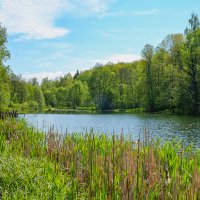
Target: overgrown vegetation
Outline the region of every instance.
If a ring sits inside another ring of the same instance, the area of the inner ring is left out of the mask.
[[[7,119],[9,120],[0,121],[0,192],[2,199],[108,199],[196,199],[200,198],[200,153],[192,151],[191,146],[183,147],[182,142],[178,143],[174,141],[162,144],[152,141],[147,133],[144,133],[142,141],[132,141],[131,138],[124,138],[123,134],[118,135],[107,136],[103,134],[95,135],[91,132],[82,134],[75,133],[62,136],[51,129],[47,134],[42,133],[30,127],[24,121]]]
[[[32,111],[39,110],[45,107],[50,108],[65,108],[76,109],[81,107],[86,108],[94,108],[100,110],[127,109],[142,108],[149,112],[162,111],[166,111],[185,114],[200,114],[200,46],[200,33],[199,20],[197,14],[192,14],[189,25],[184,34],[173,34],[169,35],[155,48],[151,45],[147,44],[142,51],[142,56],[141,60],[131,63],[122,63],[114,64],[109,62],[105,66],[98,64],[92,69],[81,72],[77,71],[74,77],[69,73],[62,77],[60,77],[55,80],[50,80],[46,77],[40,85],[35,77],[27,82],[20,76],[14,74],[5,66],[5,62],[9,57],[9,53],[6,47],[7,37],[5,28],[0,27],[0,104],[0,109],[19,109],[26,110],[31,109]]]

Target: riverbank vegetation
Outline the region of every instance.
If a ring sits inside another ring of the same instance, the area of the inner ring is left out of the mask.
[[[82,108],[87,109],[94,108],[94,110],[111,110],[118,109],[120,110],[140,108],[150,112],[154,112],[165,111],[173,113],[190,114],[199,114],[200,110],[200,55],[199,51],[200,47],[200,25],[197,14],[192,14],[189,25],[183,34],[169,34],[157,47],[147,44],[142,51],[142,55],[141,59],[132,63],[122,63],[114,64],[109,62],[106,65],[98,64],[92,69],[80,72],[78,70],[74,76],[69,73],[62,77],[59,77],[55,80],[50,80],[46,78],[39,84],[36,78],[26,81],[20,76],[14,74],[9,67],[6,67],[5,62],[10,57],[6,44],[7,40],[6,29],[0,26],[0,47],[1,51],[0,56],[0,109],[11,109],[36,111],[45,108],[73,109]]]
[[[32,128],[27,126],[26,122],[21,120],[8,119],[4,121],[0,120],[0,194],[3,199],[108,199],[193,199],[200,199],[200,153],[193,150],[191,146],[183,146],[182,142],[173,141],[162,143],[156,141],[152,141],[150,136],[147,131],[141,136],[141,140],[133,141],[130,136],[126,138],[121,134],[114,134],[109,136],[104,134],[93,134],[92,129],[91,132],[68,134],[61,136],[55,130],[51,129],[45,134]]]

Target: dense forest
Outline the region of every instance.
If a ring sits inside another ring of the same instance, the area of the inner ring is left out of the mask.
[[[6,46],[7,40],[6,28],[0,25],[0,105],[1,109],[6,109],[39,110],[45,108],[71,108],[75,109],[80,108],[88,109],[93,108],[99,110],[128,109],[143,108],[148,112],[167,111],[184,114],[200,114],[200,23],[197,15],[193,13],[189,22],[189,26],[185,29],[184,34],[170,34],[156,47],[146,43],[141,54],[141,60],[130,63],[122,63],[114,64],[110,62],[105,65],[97,64],[92,69],[80,72],[79,71],[73,76],[69,73],[62,77],[60,77],[55,80],[50,80],[46,78],[39,84],[36,78],[27,81],[21,76],[15,75],[5,63],[10,57],[9,51]]]

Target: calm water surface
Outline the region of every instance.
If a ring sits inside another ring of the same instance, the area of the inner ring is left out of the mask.
[[[134,140],[138,140],[139,134],[142,136],[146,128],[153,138],[154,137],[160,138],[164,140],[168,140],[174,138],[183,139],[186,145],[191,142],[197,147],[200,148],[200,117],[184,116],[165,115],[153,114],[28,114],[24,116],[19,116],[26,119],[29,123],[38,128],[42,130],[47,131],[50,127],[54,126],[54,129],[63,134],[67,132],[84,132],[87,130],[93,129],[95,133],[99,133],[103,132],[107,134],[112,134],[114,130],[115,134],[119,134],[123,131],[123,135],[131,135]]]

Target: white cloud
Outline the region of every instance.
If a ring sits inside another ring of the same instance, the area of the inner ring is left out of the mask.
[[[7,27],[10,34],[20,34],[20,39],[26,38],[27,39],[51,39],[57,37],[61,37],[67,34],[70,30],[60,27],[58,27],[54,24],[59,14],[64,8],[61,0],[56,1],[52,0],[0,0],[0,18],[3,25]]]
[[[144,10],[138,11],[128,12],[123,10],[116,12],[105,12],[100,15],[99,14],[99,18],[110,17],[117,17],[121,16],[123,17],[138,16],[143,16],[150,15],[154,15],[159,13],[159,10],[157,9],[152,9],[150,10]]]
[[[115,1],[113,0],[68,0],[69,12],[74,15],[84,16],[95,15],[102,14],[106,12],[107,12],[108,8],[110,4],[111,3]]]
[[[40,84],[42,81],[42,79],[46,78],[53,79],[54,79],[58,77],[63,76],[67,73],[62,71],[51,72],[47,72],[43,71],[45,72],[33,73],[28,72],[23,74],[22,73],[23,79],[24,77],[27,81],[28,80],[32,78],[37,78]]]
[[[96,60],[98,62],[104,64],[108,63],[109,61],[113,63],[117,63],[121,62],[128,63],[141,59],[141,56],[132,54],[118,54],[114,55],[110,56],[112,57],[104,58]]]
[[[50,39],[63,36],[69,33],[69,31],[67,28],[61,27],[56,26],[55,21],[62,15],[72,15],[78,16],[83,15],[88,16],[88,15],[104,13],[107,10],[109,3],[114,0],[0,0],[0,20],[2,24],[8,28],[8,34],[18,34],[19,36],[16,40],[27,39]]]

